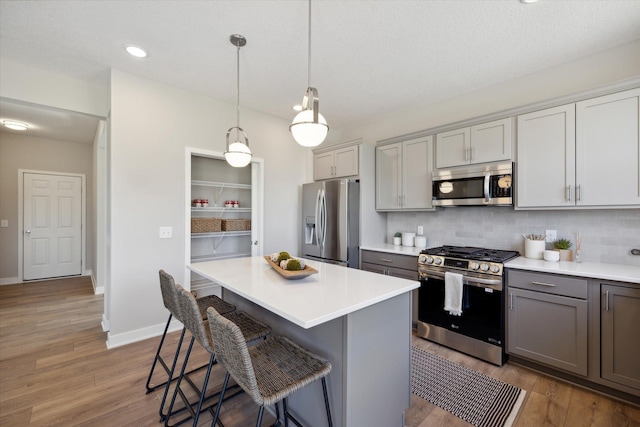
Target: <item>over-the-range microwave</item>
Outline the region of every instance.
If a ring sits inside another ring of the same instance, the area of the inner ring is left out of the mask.
[[[438,206],[513,206],[513,190],[514,186],[513,171],[513,162],[507,163],[494,163],[466,166],[433,172],[433,205]]]

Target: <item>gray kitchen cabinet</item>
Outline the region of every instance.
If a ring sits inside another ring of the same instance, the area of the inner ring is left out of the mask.
[[[325,151],[314,152],[314,167],[313,171],[314,175],[314,181],[344,177],[355,176],[359,175],[359,165],[358,144],[351,146]]]
[[[376,210],[381,211],[414,210],[433,209],[432,200],[432,192],[433,136],[429,136],[383,145],[376,147]]]
[[[636,389],[640,391],[640,342],[637,329],[640,324],[640,289],[636,288],[605,284],[600,284],[600,290],[601,302],[600,306],[601,322],[601,378]]]
[[[412,280],[418,281],[418,263],[417,256],[405,255],[367,250],[361,250],[361,270]],[[418,305],[418,292],[416,288],[412,295],[412,321],[417,323]]]
[[[548,274],[508,270],[507,275],[508,296],[507,309],[507,352],[527,359],[582,376],[587,376],[588,370],[587,360],[588,338],[587,281]]]
[[[516,208],[579,207],[628,207],[640,206],[640,140],[639,135],[640,113],[639,109],[640,89],[634,89],[517,116],[517,185]]]
[[[454,130],[436,134],[436,168],[443,168],[498,161],[511,160],[513,139],[512,130],[512,118],[508,118],[490,122]]]

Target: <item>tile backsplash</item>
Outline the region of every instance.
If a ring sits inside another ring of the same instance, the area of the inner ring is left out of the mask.
[[[394,232],[416,232],[418,226],[424,226],[424,233],[427,237],[427,246],[452,245],[477,246],[495,249],[516,250],[523,254],[524,250],[523,233],[545,234],[545,230],[557,230],[557,237],[572,240],[575,250],[576,232],[582,232],[582,259],[586,261],[633,265],[640,266],[640,256],[631,255],[631,249],[640,247],[640,209],[548,211],[517,211],[509,208],[495,207],[459,207],[439,209],[434,212],[391,212],[387,214],[387,242],[391,242]],[[547,243],[549,250],[551,245]]]

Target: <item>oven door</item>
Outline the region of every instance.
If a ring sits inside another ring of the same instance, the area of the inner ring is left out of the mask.
[[[438,275],[421,273],[419,293],[418,319],[422,322],[444,328],[493,345],[502,346],[504,341],[504,297],[501,286],[480,283],[470,278],[466,279],[463,287],[462,316],[455,316],[444,310],[444,302],[445,290],[444,279]],[[492,281],[501,281],[501,279]]]

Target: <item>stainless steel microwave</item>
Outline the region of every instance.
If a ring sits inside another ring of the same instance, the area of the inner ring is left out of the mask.
[[[513,172],[513,163],[492,163],[481,165],[473,165],[444,170],[433,171],[433,205],[440,206],[513,206],[514,185]]]

